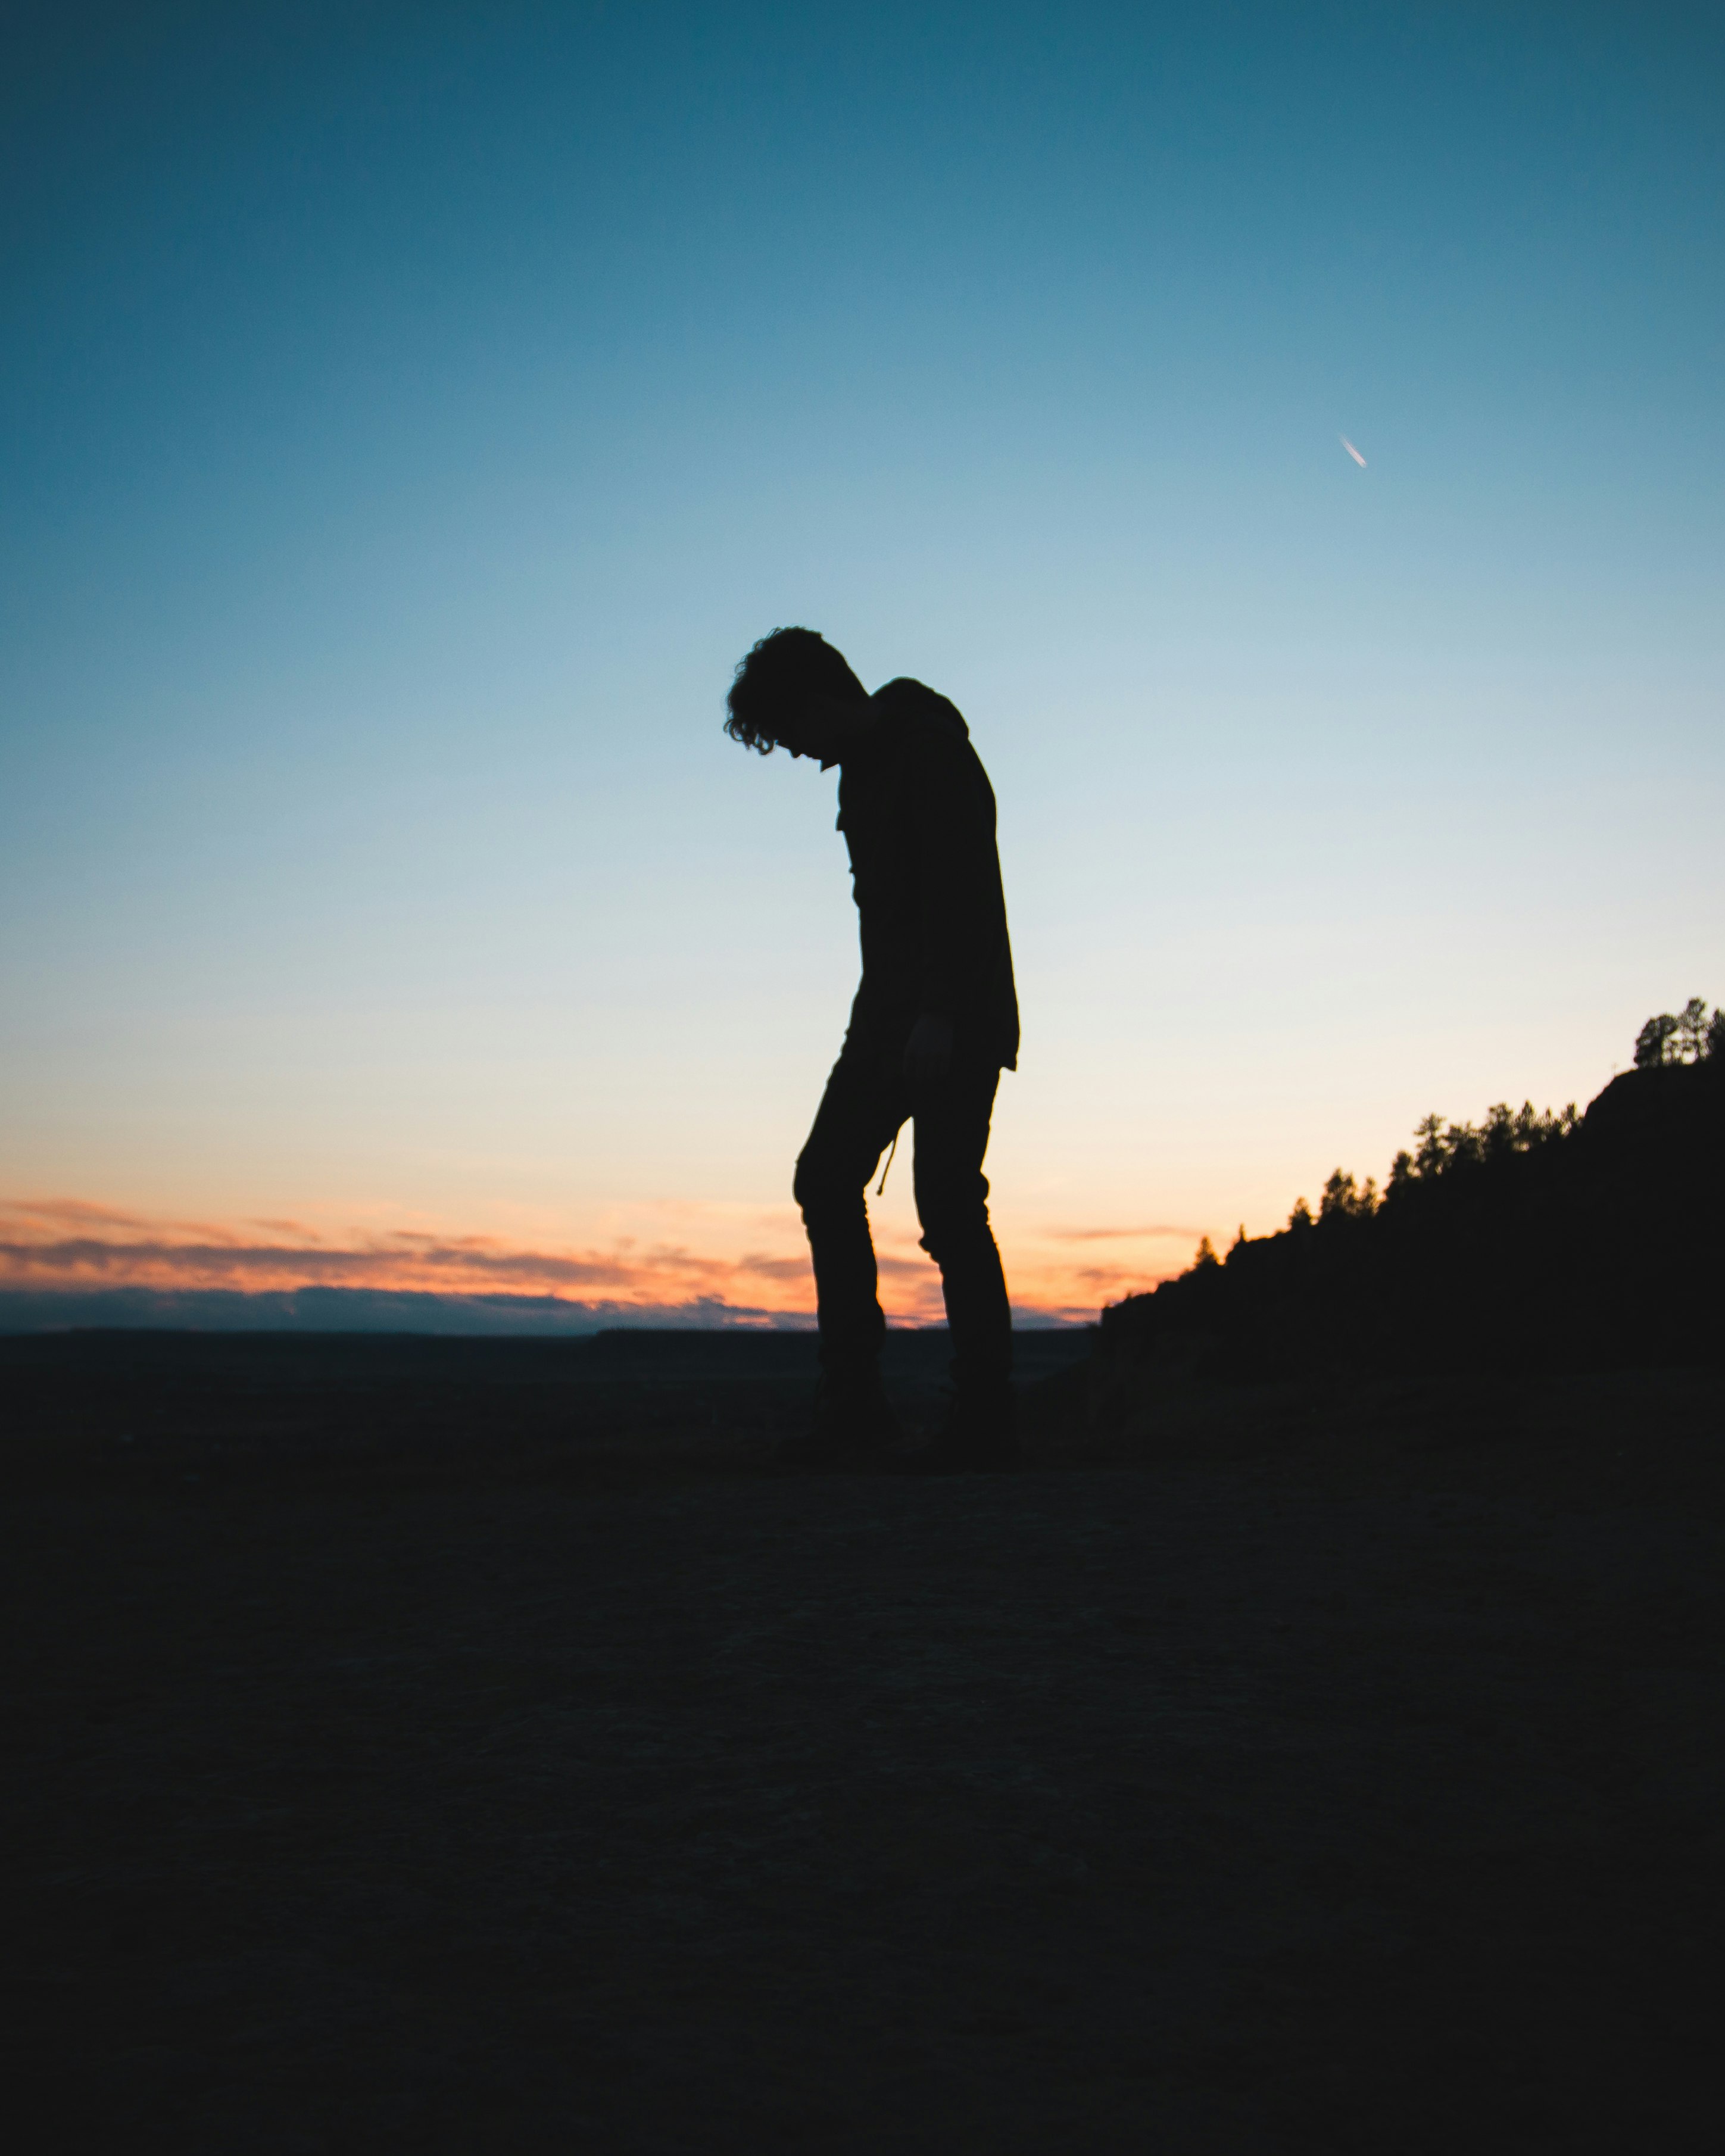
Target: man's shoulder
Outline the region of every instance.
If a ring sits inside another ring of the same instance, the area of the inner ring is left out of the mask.
[[[896,677],[875,691],[872,700],[888,718],[957,742],[968,741],[968,728],[962,715],[950,700],[911,677]]]

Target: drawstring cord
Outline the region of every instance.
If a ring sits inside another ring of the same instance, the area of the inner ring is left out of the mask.
[[[900,1133],[895,1132],[886,1164],[875,1194],[878,1196],[884,1194],[887,1177],[895,1158]]]

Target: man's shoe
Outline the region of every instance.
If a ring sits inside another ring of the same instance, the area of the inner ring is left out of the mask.
[[[904,1431],[883,1390],[876,1371],[844,1379],[824,1373],[818,1382],[809,1430],[783,1441],[770,1455],[770,1465],[780,1469],[851,1470],[885,1466],[905,1442]]]
[[[1010,1389],[983,1394],[959,1393],[951,1403],[941,1427],[927,1446],[901,1455],[900,1463],[906,1472],[934,1474],[1008,1471],[1023,1464],[1016,1432],[1015,1404]]]

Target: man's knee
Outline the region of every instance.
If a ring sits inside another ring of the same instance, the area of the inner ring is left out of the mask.
[[[863,1189],[865,1179],[847,1177],[838,1171],[835,1163],[814,1152],[806,1151],[797,1161],[792,1193],[806,1223],[864,1209]]]
[[[937,1262],[968,1249],[993,1243],[987,1204],[988,1184],[979,1175],[958,1185],[922,1194],[918,1211],[922,1230],[921,1246]]]

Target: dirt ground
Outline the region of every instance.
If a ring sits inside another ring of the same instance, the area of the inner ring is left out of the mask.
[[[36,2151],[888,2151],[1431,2152],[1694,2147],[1717,2128],[1725,1455],[1718,1377],[1681,1372],[1497,1385],[1169,1395],[1092,1428],[1072,1344],[1034,1347],[1026,1472],[944,1480],[767,1475],[760,1456],[806,1397],[808,1347],[69,1337],[3,1341],[8,2107]],[[930,1406],[934,1347],[897,1342],[893,1383],[916,1414]]]

